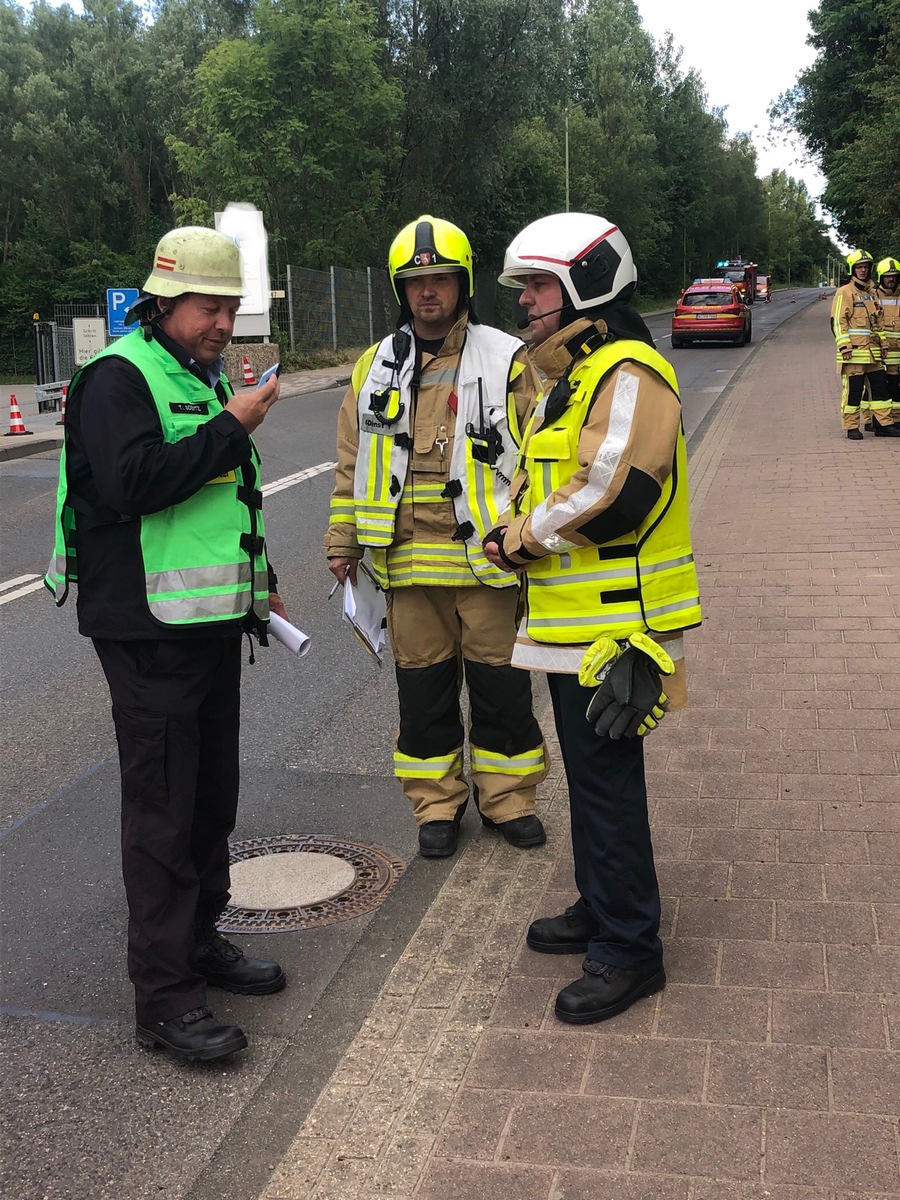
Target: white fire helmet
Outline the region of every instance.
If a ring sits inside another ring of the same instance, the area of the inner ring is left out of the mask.
[[[543,273],[552,274],[560,280],[566,298],[576,312],[581,313],[611,302],[623,295],[630,295],[637,280],[637,274],[628,241],[617,227],[599,215],[569,212],[546,216],[531,223],[515,237],[506,251],[503,271],[499,278],[501,285],[523,289],[525,276]]]

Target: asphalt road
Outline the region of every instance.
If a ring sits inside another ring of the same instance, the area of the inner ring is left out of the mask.
[[[118,862],[118,777],[106,689],[91,647],[75,630],[74,602],[57,611],[43,590],[4,602],[10,580],[43,572],[51,549],[57,454],[0,462],[0,597],[4,788],[2,806],[2,973],[3,1115],[7,1139],[0,1167],[0,1194],[27,1200],[255,1199],[265,1179],[267,1154],[275,1162],[366,1012],[366,1007],[451,867],[415,857],[415,829],[391,770],[396,704],[392,666],[375,667],[340,620],[321,552],[333,475],[335,421],[341,390],[294,396],[287,378],[282,399],[258,434],[267,483],[322,468],[266,497],[269,545],[290,615],[313,639],[312,652],[299,662],[278,646],[257,651],[257,665],[245,667],[243,698],[243,795],[236,838],[292,833],[320,833],[380,846],[410,864],[393,894],[377,912],[315,930],[250,938],[255,952],[280,957],[291,978],[285,993],[264,1000],[216,994],[216,1013],[245,1026],[252,1049],[228,1067],[188,1069],[134,1050],[130,990],[124,966],[125,907]],[[753,308],[754,340],[750,347],[696,346],[669,353],[669,316],[648,319],[659,347],[677,366],[689,447],[704,437],[726,385],[767,335],[820,294],[799,289]]]

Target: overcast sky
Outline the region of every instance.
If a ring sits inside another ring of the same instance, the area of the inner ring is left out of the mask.
[[[671,30],[677,47],[683,47],[682,68],[695,68],[704,81],[709,106],[722,107],[731,133],[750,132],[757,150],[760,176],[778,168],[805,182],[810,195],[817,199],[825,183],[820,173],[804,162],[799,144],[771,138],[767,109],[780,93],[794,85],[800,73],[814,61],[815,51],[805,43],[810,30],[807,13],[817,0],[750,0],[742,5],[715,0],[689,0],[681,5],[670,0],[635,0],[646,31],[658,42]]]

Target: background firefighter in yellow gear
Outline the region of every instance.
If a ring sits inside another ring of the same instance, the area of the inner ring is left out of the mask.
[[[546,776],[547,759],[541,732],[532,712],[530,676],[509,666],[516,635],[517,579],[494,567],[483,554],[482,537],[505,509],[522,427],[541,388],[520,339],[481,324],[472,307],[472,250],[464,231],[447,221],[424,214],[399,232],[389,251],[389,276],[401,310],[397,330],[359,358],[339,414],[336,480],[324,550],[337,580],[355,580],[358,561],[367,550],[370,567],[387,594],[387,623],[396,669],[401,719],[393,763],[419,827],[419,853],[428,858],[454,854],[469,790],[464,774],[464,734],[459,695],[465,679],[470,701],[469,746],[474,797],[485,825],[498,828],[509,843],[523,849],[544,843],[546,834],[535,812],[536,789]]]
[[[878,262],[876,269],[877,286],[875,294],[881,305],[882,313],[881,344],[894,425],[900,427],[900,260],[895,257],[888,257]]]
[[[863,434],[859,427],[860,409],[871,412],[875,436],[900,436],[900,427],[894,425],[887,379],[882,359],[882,313],[871,276],[874,260],[866,250],[856,249],[846,259],[850,281],[836,291],[831,312],[832,328],[836,343],[836,355],[841,382],[841,405],[842,425],[850,440],[862,440]]]

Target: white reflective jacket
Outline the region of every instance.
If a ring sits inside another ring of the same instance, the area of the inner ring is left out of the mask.
[[[494,567],[483,554],[482,539],[508,507],[510,484],[518,450],[518,421],[509,398],[509,382],[514,358],[523,346],[520,340],[491,327],[470,324],[467,328],[456,381],[457,405],[448,480],[441,490],[441,498],[452,500],[457,527],[454,540],[464,553],[469,568],[479,581],[494,587],[517,586],[516,577]],[[416,357],[411,353],[396,367],[392,337],[387,337],[362,360],[362,375],[354,380],[358,406],[359,448],[355,466],[353,508],[358,542],[369,549],[374,572],[383,586],[391,586],[385,552],[394,540],[398,510],[407,486],[411,444],[412,382]],[[441,584],[440,563],[435,564],[434,578],[417,577],[415,582]]]

